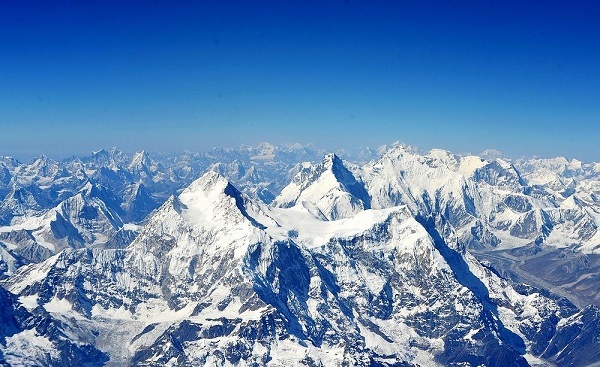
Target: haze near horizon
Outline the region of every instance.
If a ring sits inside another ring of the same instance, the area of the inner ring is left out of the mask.
[[[510,157],[533,156],[553,157],[561,155],[588,161],[600,161],[596,142],[600,134],[600,12],[600,6],[592,2],[508,2],[494,4],[465,1],[450,5],[445,2],[370,2],[356,1],[271,3],[226,1],[216,4],[123,2],[8,2],[0,4],[0,76],[3,81],[0,91],[0,154],[24,159],[41,154],[62,157],[114,146],[130,151],[145,149],[153,151],[204,150],[212,146],[236,147],[241,144],[304,142],[331,149],[365,146],[375,147],[399,140],[423,149],[440,148],[459,153],[498,149]]]

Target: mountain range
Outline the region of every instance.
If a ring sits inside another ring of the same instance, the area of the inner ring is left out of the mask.
[[[58,162],[43,156],[24,164],[10,157],[0,158],[0,261],[0,365],[60,366],[78,363],[87,366],[285,366],[585,366],[600,360],[600,164],[566,159],[511,159],[494,154],[460,155],[435,149],[425,153],[400,143],[374,150],[330,153],[302,145],[278,146],[265,143],[256,146],[178,154],[138,152],[132,157],[116,149],[98,151],[86,157],[74,157]]]

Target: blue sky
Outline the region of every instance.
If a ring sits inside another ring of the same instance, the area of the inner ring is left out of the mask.
[[[197,2],[159,1],[46,1],[8,0],[0,2],[0,154],[25,159],[42,153],[58,158],[74,154],[84,154],[102,147],[118,146],[127,151],[145,149],[153,151],[201,150],[213,146],[235,146],[263,141],[312,143],[321,147],[377,146],[398,140],[426,149],[437,147],[459,152],[477,152],[493,147],[510,156],[565,156],[600,162],[600,6],[592,2],[544,1],[302,1],[266,2],[202,1]]]

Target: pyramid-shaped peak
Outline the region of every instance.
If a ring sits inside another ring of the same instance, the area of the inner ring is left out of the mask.
[[[143,164],[144,165],[150,165],[150,157],[148,153],[144,150],[141,151],[136,153],[132,159],[131,166]]]
[[[135,174],[139,174],[143,176],[151,175],[156,172],[158,168],[155,164],[155,162],[151,159],[149,154],[144,150],[136,153],[133,157],[128,167],[130,171]]]
[[[346,166],[342,159],[335,154],[331,153],[325,156],[322,162],[322,168],[321,172],[331,171],[338,181],[342,182],[350,181],[354,182],[355,179],[350,171]]]
[[[217,172],[213,170],[208,170],[199,178],[191,183],[181,194],[188,194],[201,191],[207,193],[216,191],[220,192],[224,192],[227,187],[232,184],[223,176]]]
[[[370,197],[362,181],[359,181],[336,154],[330,153],[325,156],[320,164],[314,165],[303,165],[295,176],[292,182],[282,190],[280,194],[274,201],[274,206],[288,207],[309,202],[323,214],[328,220],[334,220],[349,217],[362,210],[370,208]]]
[[[247,205],[254,206],[254,204],[229,182],[225,177],[214,171],[208,170],[205,174],[188,186],[178,197],[174,198],[173,205],[176,211],[181,212],[188,221],[199,225],[216,228],[224,229],[228,228],[229,224],[235,222],[245,221],[255,227],[264,227],[248,214],[247,209]]]

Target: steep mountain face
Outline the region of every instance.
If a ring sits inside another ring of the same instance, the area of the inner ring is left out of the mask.
[[[266,203],[271,203],[274,198],[273,192],[280,190],[281,183],[277,181],[273,182],[266,171],[252,164],[248,166],[242,162],[236,160],[229,163],[218,162],[211,165],[208,169],[215,171],[228,178],[238,185],[244,192],[253,197],[257,198]],[[285,176],[284,172],[279,174]]]
[[[490,162],[474,156],[460,157],[445,151],[434,150],[422,156],[410,148],[398,145],[386,152],[381,159],[364,167],[364,179],[367,183],[374,207],[387,207],[404,203],[420,213],[441,213],[456,227],[463,239],[484,245],[498,246],[502,241],[501,236],[507,231],[510,237],[529,239],[534,236],[538,226],[534,218],[528,222],[529,226],[522,226],[523,216],[529,214],[531,209],[526,199],[519,200],[524,190],[524,185],[517,171],[509,163],[499,160]],[[473,235],[474,229],[479,229],[480,234]]]
[[[140,182],[129,185],[123,190],[123,200],[119,206],[123,213],[121,216],[124,221],[137,223],[141,222],[153,211],[159,207],[159,205],[149,190]]]
[[[595,365],[600,359],[600,350],[598,347],[600,331],[600,309],[596,306],[589,306],[576,314],[562,321],[557,325],[557,329],[555,334],[552,338],[543,354],[544,357],[558,365],[568,365],[573,366],[584,365]]]
[[[112,196],[110,192],[97,185],[88,184],[76,195],[66,200],[45,215],[42,229],[38,232],[40,237],[45,242],[58,245],[55,249],[55,253],[65,248],[79,248],[87,246],[105,246],[117,236],[117,232],[123,230],[124,223],[121,219],[118,210],[114,209],[119,203],[116,197]]]
[[[80,248],[88,246],[113,247],[125,247],[135,236],[135,232],[126,228],[120,216],[119,201],[112,193],[99,185],[88,183],[75,195],[70,197],[40,216],[31,216],[17,225],[7,226],[0,229],[0,243],[3,249],[0,259],[5,264],[3,274],[11,274],[18,266],[29,263],[42,261],[66,248]]]
[[[339,365],[370,366],[451,365],[524,366],[542,361],[535,356],[556,355],[551,348],[562,339],[556,331],[577,321],[576,308],[542,295],[530,288],[517,289],[464,251],[450,225],[441,218],[414,216],[408,206],[362,211],[354,216],[333,221],[320,218],[304,207],[270,208],[248,198],[218,174],[210,171],[156,211],[133,243],[126,249],[68,249],[39,264],[22,267],[3,284],[30,310],[45,310],[62,330],[89,330],[85,340],[109,358],[108,365]],[[595,336],[586,329],[569,335],[588,341]],[[0,348],[4,355],[17,355],[11,343]],[[20,338],[25,331],[16,332],[12,338]]]
[[[546,243],[555,246],[564,247],[574,243],[580,243],[584,252],[592,253],[598,250],[597,209],[587,196],[582,197],[577,194],[568,194],[567,188],[560,192],[543,187],[528,184],[513,165],[502,159],[489,161],[473,156],[460,157],[444,151],[437,150],[421,155],[403,146],[398,146],[386,152],[381,159],[363,167],[363,181],[367,184],[374,208],[383,208],[404,203],[422,213],[441,213],[456,227],[464,240],[476,246],[520,247],[529,243],[539,244]]]
[[[7,226],[14,222],[26,219],[28,217],[42,214],[48,205],[48,201],[39,190],[34,187],[30,189],[22,187],[15,183],[4,199],[0,204],[0,224]]]

